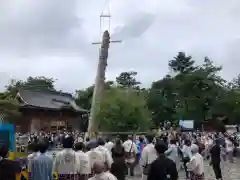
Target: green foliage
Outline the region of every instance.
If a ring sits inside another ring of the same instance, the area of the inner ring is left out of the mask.
[[[192,60],[192,57],[190,56],[185,56],[187,55],[183,52],[179,52],[177,56],[175,57],[174,58],[174,59],[169,61],[169,65],[175,72],[179,72],[181,73],[193,71],[196,68],[193,66],[195,62],[196,61]]]
[[[146,106],[146,102],[145,98],[144,93],[140,93],[133,89],[122,89],[115,87],[107,91],[106,91],[97,116],[101,124],[100,129],[107,131],[114,131],[118,132],[125,131],[141,131],[148,130],[151,124],[150,121],[150,115],[147,107]]]
[[[19,103],[18,105],[17,101],[9,99],[9,98],[6,93],[1,93],[0,96],[0,110],[1,118],[7,120],[5,119],[10,120],[14,118],[22,116],[21,115],[21,113],[19,111]]]
[[[213,62],[207,57],[204,58],[204,62],[201,66],[196,66],[194,61],[191,56],[186,56],[185,53],[180,52],[173,60],[169,61],[169,65],[172,70],[178,73],[176,76],[172,77],[169,75],[162,79],[153,83],[150,89],[148,103],[149,109],[154,113],[153,119],[156,124],[158,124],[166,120],[175,121],[182,119],[191,119],[195,120],[196,124],[200,124],[205,120],[210,120],[217,121],[217,116],[226,116],[230,123],[236,121],[239,116],[238,104],[239,96],[236,92],[232,90],[233,87],[239,89],[238,83],[238,79],[235,79],[229,86],[223,78],[218,75],[222,68],[219,66],[215,66]]]
[[[89,87],[84,90],[80,90],[76,91],[76,104],[85,109],[89,109],[90,111],[91,106],[93,93],[94,89],[94,86],[91,86]]]
[[[116,78],[117,85],[122,88],[130,88],[139,89],[139,86],[137,86],[141,84],[141,83],[137,81],[135,77],[137,76],[137,72],[133,71],[128,71],[130,72],[123,72],[117,77]]]

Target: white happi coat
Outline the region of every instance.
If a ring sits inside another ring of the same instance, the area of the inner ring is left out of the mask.
[[[198,175],[202,175],[204,172],[204,164],[203,157],[198,153],[194,154],[191,158],[189,163],[187,163],[187,166],[188,170],[193,172]]]
[[[110,141],[106,143],[105,146],[109,151],[111,154],[112,149],[114,145],[114,143]]]
[[[80,165],[79,166],[77,170],[79,174],[84,175],[90,174],[91,172],[91,168],[90,164],[89,157],[87,154],[82,151],[77,151],[75,154],[78,161]]]
[[[76,174],[78,173],[80,164],[76,154],[74,150],[66,148],[56,154],[56,158],[54,160],[53,170],[59,174]]]
[[[101,154],[103,162],[107,164],[108,168],[111,168],[111,166],[113,162],[113,160],[111,154],[107,148],[101,145],[98,146],[98,147],[93,150],[93,151],[98,152]]]
[[[156,149],[155,148],[153,144],[151,143],[149,144],[147,144],[144,148],[142,152],[141,158],[140,161],[140,165],[143,167],[147,166],[145,165],[150,165],[152,162],[156,160],[158,156],[157,155]]]
[[[112,174],[108,171],[106,172],[104,172],[100,174],[98,174],[88,179],[89,180],[117,180],[117,178]]]

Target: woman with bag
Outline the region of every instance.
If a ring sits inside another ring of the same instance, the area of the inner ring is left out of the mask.
[[[120,139],[117,138],[114,146],[111,150],[113,161],[113,162],[111,166],[110,172],[115,176],[116,176],[118,180],[125,180],[125,175],[126,175],[125,171],[126,167],[125,160],[125,152]]]

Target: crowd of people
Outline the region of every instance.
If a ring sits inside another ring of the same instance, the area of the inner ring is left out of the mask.
[[[51,180],[55,178],[61,180],[65,180],[69,179],[76,180],[83,180],[87,179],[94,180],[100,179],[105,180],[125,180],[126,175],[134,176],[134,170],[138,164],[141,168],[142,180],[157,180],[162,179],[177,180],[179,171],[184,168],[186,179],[195,180],[203,180],[205,176],[204,171],[204,160],[209,160],[217,179],[222,179],[222,174],[220,165],[221,161],[228,161],[233,164],[237,143],[230,137],[221,133],[208,133],[194,132],[180,133],[172,131],[166,132],[156,136],[150,135],[138,136],[138,137],[130,135],[125,139],[118,137],[111,138],[107,137],[102,137],[95,140],[90,140],[86,138],[86,142],[83,142],[81,137],[73,133],[60,133],[55,139],[56,144],[61,144],[62,150],[58,152],[54,158],[47,155],[46,153],[52,144],[51,138],[47,137],[54,137],[50,134],[47,136],[33,136],[28,148],[31,152],[27,158],[27,166],[29,174],[29,178],[33,180]],[[0,179],[8,180],[12,180],[15,174],[22,170],[15,161],[11,161],[7,159],[8,149],[5,145],[0,145]]]

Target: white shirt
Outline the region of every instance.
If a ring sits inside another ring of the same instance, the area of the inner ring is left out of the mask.
[[[88,154],[87,154],[82,151],[78,151],[74,154],[76,154],[76,157],[78,160],[79,165],[80,163],[79,168],[77,171],[79,171],[77,172],[83,175],[84,174],[90,174],[91,172],[91,168],[89,159]]]
[[[108,171],[106,172],[104,172],[100,174],[98,174],[88,179],[89,180],[117,180],[117,178],[112,174]]]
[[[136,154],[138,153],[137,145],[131,140],[130,139],[128,140],[123,143],[124,151],[128,153],[129,152]],[[135,157],[131,157],[131,158],[126,159],[126,162],[133,163],[135,161]]]
[[[114,143],[110,141],[106,143],[105,146],[109,151],[111,154],[112,147],[113,149]]]
[[[32,153],[27,156],[28,164],[28,170],[31,171],[30,167],[31,167],[32,160],[36,157],[40,155],[40,152],[34,152]]]
[[[141,158],[140,161],[141,166],[143,167],[150,164],[155,160],[157,159],[157,153],[155,149],[153,144],[151,143],[149,144],[147,144],[144,148],[142,152]]]
[[[185,157],[187,157],[191,158],[192,154],[191,151],[191,147],[186,145],[183,145],[182,151],[183,155],[183,157],[187,158]]]
[[[34,159],[35,157],[40,155],[40,152],[34,152],[30,154],[27,156],[28,161]]]
[[[198,153],[196,153],[196,154],[192,156],[189,163],[187,163],[187,168],[188,166],[189,171],[191,171],[198,175],[202,175],[204,172],[204,164],[203,157]]]
[[[233,148],[233,144],[230,140],[226,139],[225,141],[226,145],[226,151],[229,152],[233,151],[234,147]]]

